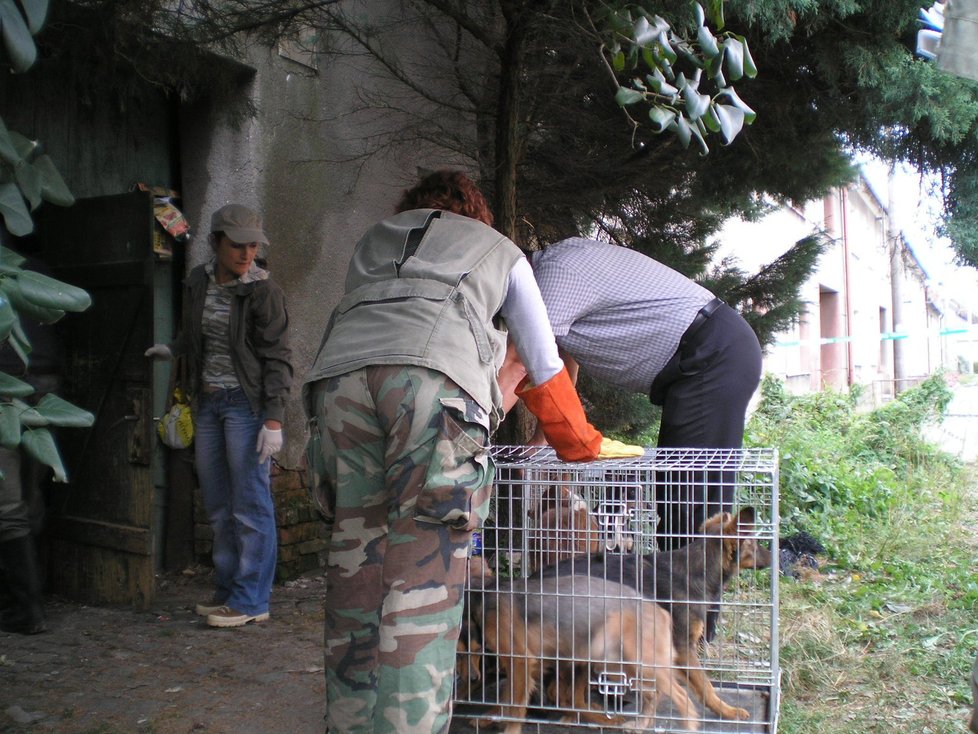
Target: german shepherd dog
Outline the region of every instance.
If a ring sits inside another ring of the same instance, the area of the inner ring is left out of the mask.
[[[586,500],[565,486],[549,487],[539,501],[527,513],[528,526],[527,533],[527,567],[532,574],[543,567],[577,555],[597,553],[601,547],[601,532]]]
[[[473,626],[470,605],[471,593],[466,593],[465,602],[459,636],[456,646],[456,684],[465,697],[471,699],[481,683],[484,673],[485,661],[479,633]],[[468,558],[467,585],[469,589],[484,589],[495,576],[482,555],[475,555]]]
[[[756,522],[754,508],[747,507],[735,515],[725,512],[710,517],[702,525],[703,536],[676,550],[643,556],[631,554],[601,554],[565,560],[541,571],[541,576],[575,576],[583,573],[625,584],[637,589],[648,599],[656,602],[671,612],[676,660],[690,687],[708,708],[724,719],[749,719],[749,711],[724,703],[703,670],[698,651],[707,631],[709,611],[719,605],[725,586],[744,568],[770,568],[771,552],[759,544],[755,535]]]
[[[625,729],[645,730],[654,719],[658,693],[671,697],[689,731],[699,730],[693,718],[695,706],[675,676],[670,616],[659,606],[642,598],[634,589],[615,582],[582,574],[500,582],[499,586],[470,592],[470,623],[480,628],[484,649],[495,654],[498,666],[506,677],[495,713],[514,720],[505,725],[504,734],[521,734],[530,698],[540,687],[545,674],[560,666],[570,674],[574,666],[586,664],[595,673],[622,673],[641,694],[641,713]],[[581,675],[573,700],[586,706],[587,675]],[[487,718],[479,723],[487,727],[492,721]]]

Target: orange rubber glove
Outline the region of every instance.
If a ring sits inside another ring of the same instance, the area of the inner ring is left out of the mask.
[[[602,434],[588,422],[574,386],[565,367],[556,375],[541,385],[528,387],[529,377],[525,378],[517,388],[517,394],[538,421],[548,441],[560,458],[565,461],[591,461],[597,458],[602,444]]]

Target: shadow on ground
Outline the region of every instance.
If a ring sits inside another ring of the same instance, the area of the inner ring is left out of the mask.
[[[269,622],[232,629],[213,629],[191,611],[196,601],[209,599],[213,585],[207,569],[160,577],[158,594],[150,611],[89,606],[48,598],[49,633],[29,637],[0,633],[0,732],[57,732],[61,734],[184,734],[190,732],[256,734],[323,732],[322,607],[324,583],[320,574],[274,586]]]

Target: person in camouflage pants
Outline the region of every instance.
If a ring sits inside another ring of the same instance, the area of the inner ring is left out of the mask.
[[[521,382],[507,371],[519,397],[539,420],[558,457],[575,461],[596,459],[605,444],[602,435],[589,423],[561,359],[530,265],[515,244],[493,229],[488,203],[473,182],[460,172],[440,171],[430,174],[404,194],[395,214],[373,225],[358,242],[347,272],[344,295],[334,310],[303,390],[310,432],[307,448],[310,487],[329,528],[326,569],[324,657],[327,725],[333,734],[439,734],[449,729],[456,654],[471,536],[486,518],[494,470],[488,453],[489,437],[503,415],[504,400],[500,374],[510,340],[527,373]]]
[[[319,382],[311,394],[319,440],[318,459],[322,473],[316,498],[320,509],[329,521],[325,648],[329,731],[405,734],[448,731],[455,668],[454,662],[472,529],[481,524],[487,514],[493,469],[488,453],[487,418],[477,404],[447,376],[424,367],[372,366]]]

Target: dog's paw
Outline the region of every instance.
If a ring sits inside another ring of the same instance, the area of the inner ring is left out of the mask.
[[[729,720],[746,720],[751,718],[751,714],[745,709],[737,707],[727,706],[726,705],[725,710],[722,714],[722,718]]]

